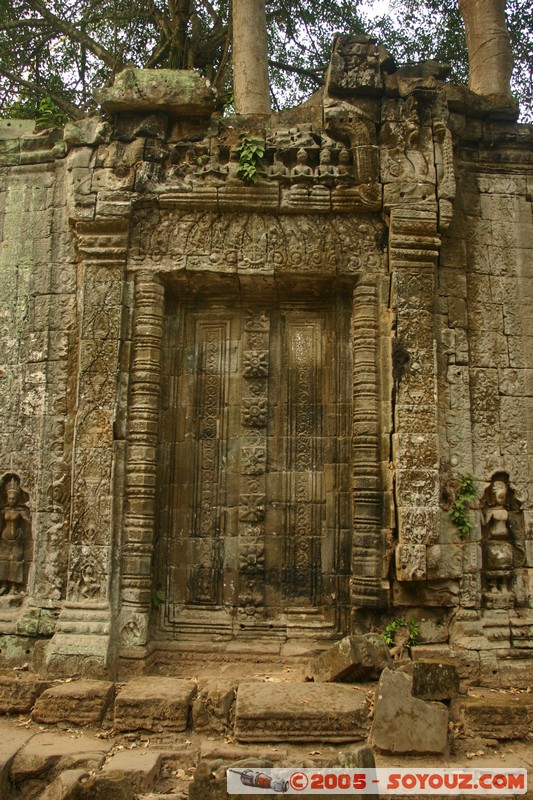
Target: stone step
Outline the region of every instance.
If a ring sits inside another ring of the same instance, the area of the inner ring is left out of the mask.
[[[186,730],[189,724],[189,715],[191,704],[197,690],[196,682],[181,679],[160,677],[141,677],[133,680],[126,684],[117,695],[115,702],[114,726],[116,730],[123,731],[145,730],[153,732],[178,732]]]
[[[264,683],[246,682],[240,684],[237,695],[235,722],[235,738],[241,741],[322,741],[337,742],[360,741],[367,737],[369,729],[369,708],[364,690],[353,686],[332,684],[268,682]]]
[[[493,690],[481,688],[474,688],[469,690],[468,695],[456,698],[451,702],[450,715],[452,721],[462,723],[468,733],[491,739],[503,740],[527,738],[532,729],[533,721],[533,697],[530,693],[502,690]]]
[[[16,755],[33,736],[33,732],[25,728],[16,727],[12,721],[2,720],[2,729],[0,737],[0,798],[8,795],[9,774],[11,765]]]
[[[51,724],[63,722],[81,726],[100,724],[109,705],[114,695],[114,684],[106,681],[100,681],[83,680],[62,683],[47,689],[40,695],[35,704],[32,714],[33,720],[42,723]]]
[[[20,714],[29,713],[32,709],[37,699],[42,693],[46,689],[50,686],[49,682],[44,681],[37,679],[34,675],[19,674],[15,676],[7,675],[0,675],[0,714]]]
[[[131,750],[122,750],[114,753],[102,768],[102,772],[126,778],[132,787],[138,791],[149,791],[153,789],[160,770],[162,758],[159,752],[146,749],[142,750],[136,748]]]
[[[33,735],[18,751],[13,759],[9,772],[10,781],[16,786],[20,786],[27,780],[37,776],[44,779],[49,775],[54,777],[58,772],[75,769],[98,770],[104,762],[105,755],[111,748],[111,743],[92,736],[83,734],[79,736],[56,732],[45,732]]]

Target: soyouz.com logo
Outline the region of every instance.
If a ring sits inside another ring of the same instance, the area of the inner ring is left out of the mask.
[[[378,794],[411,795],[429,795],[434,794],[454,796],[463,794],[489,796],[519,795],[527,793],[527,773],[525,769],[514,768],[428,769],[381,768],[371,769],[312,769],[280,768],[260,769],[249,768],[230,768],[227,772],[227,793],[232,794],[255,794],[289,794],[308,795],[319,794],[374,795]]]

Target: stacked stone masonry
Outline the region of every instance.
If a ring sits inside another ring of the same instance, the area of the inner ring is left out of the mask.
[[[481,685],[504,683],[526,662],[533,643],[533,350],[530,342],[533,270],[531,126],[516,124],[513,113],[427,73],[403,78],[371,38],[338,36],[324,91],[304,106],[264,119],[219,116],[210,88],[184,72],[134,77],[146,90],[135,107],[118,85],[102,96],[103,114],[36,134],[26,121],[1,123],[0,380],[0,645],[2,664],[15,665],[30,660],[46,677],[77,673],[89,678],[112,677],[120,666],[153,665],[164,651],[192,654],[203,646],[223,653],[257,647],[274,654],[296,641],[315,642],[381,628],[398,613],[421,620],[419,648],[469,654]],[[267,149],[255,183],[246,185],[237,174],[242,133],[261,137]],[[474,493],[461,531],[451,518],[465,476],[473,476]]]

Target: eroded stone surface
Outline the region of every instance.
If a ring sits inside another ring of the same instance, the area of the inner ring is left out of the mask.
[[[2,719],[2,736],[0,736],[0,798],[3,792],[7,795],[10,768],[13,760],[18,752],[33,736],[35,733],[24,728],[17,727],[12,723]]]
[[[198,732],[211,733],[223,733],[229,729],[231,721],[231,714],[236,694],[236,683],[227,680],[211,679],[201,686],[192,706],[192,718],[194,730]]]
[[[450,663],[435,661],[415,661],[412,665],[412,673],[413,677],[412,694],[416,697],[425,700],[449,700],[458,695],[459,691],[459,676],[454,665]]]
[[[369,729],[368,708],[364,692],[354,687],[309,683],[241,683],[237,693],[235,725],[235,737],[242,741],[305,741],[320,740],[336,742],[357,741],[366,738]]]
[[[147,677],[133,680],[124,686],[117,696],[115,702],[114,726],[117,730],[130,731],[141,729],[153,731],[182,731],[187,728],[191,703],[196,692],[196,684],[191,681],[169,678]]]
[[[155,110],[166,111],[177,116],[209,116],[214,109],[216,94],[206,79],[202,78],[198,72],[182,70],[146,70],[127,68],[116,76],[112,87],[100,89],[95,92],[95,97],[105,110],[110,112]]]
[[[109,760],[103,765],[103,772],[126,778],[129,784],[135,789],[142,791],[147,791],[153,788],[156,779],[159,773],[161,762],[161,755],[157,752],[136,749],[134,750],[124,750],[114,753]]]
[[[36,700],[49,685],[49,683],[44,681],[39,680],[32,676],[19,675],[15,677],[3,675],[0,678],[0,712],[5,714],[26,713],[31,711]]]
[[[527,692],[516,693],[501,691],[493,691],[475,688],[469,690],[468,696],[455,698],[452,702],[450,708],[450,714],[453,720],[462,723],[468,732],[486,738],[502,740],[526,738],[531,731],[533,723],[533,700]]]
[[[61,722],[68,722],[78,725],[97,725],[101,722],[114,693],[114,684],[106,681],[75,681],[63,683],[48,689],[39,697],[31,716],[35,721],[50,724]]]
[[[371,733],[371,740],[374,746],[384,751],[394,753],[442,753],[446,749],[448,726],[448,709],[442,704],[421,700],[412,696],[412,677],[404,673],[384,669],[376,693],[374,717]]]
[[[50,785],[39,796],[40,800],[75,800],[79,796],[77,791],[81,780],[87,776],[87,771],[81,769],[76,770],[66,770],[60,773]]]
[[[53,768],[59,771],[81,768],[89,770],[98,768],[102,765],[106,752],[111,748],[111,744],[100,739],[85,734],[78,736],[68,736],[50,732],[36,734],[17,752],[10,769],[10,780],[17,785],[30,778],[45,775]]]
[[[373,634],[369,634],[362,636],[354,636],[346,637],[312,660],[307,674],[316,681],[331,682],[341,681],[345,682],[368,681],[377,680],[385,667],[392,667],[392,661],[387,646],[381,637]]]

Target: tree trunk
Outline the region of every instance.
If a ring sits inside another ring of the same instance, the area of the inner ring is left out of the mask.
[[[240,114],[271,114],[268,69],[268,49],[265,6],[265,0],[233,0],[233,47],[234,97],[236,111]]]
[[[496,94],[510,96],[510,79],[513,67],[513,58],[505,16],[505,0],[459,0],[459,7],[465,26],[469,60],[469,88],[480,95]]]

